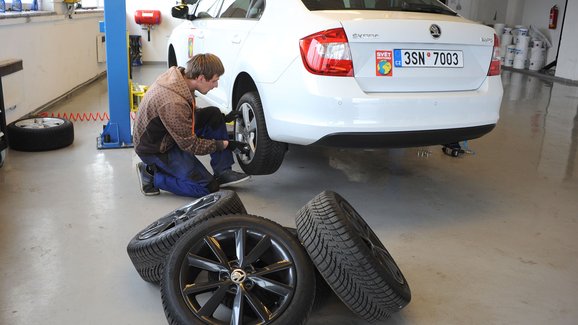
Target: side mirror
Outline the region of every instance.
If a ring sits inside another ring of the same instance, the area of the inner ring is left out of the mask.
[[[189,7],[185,4],[184,4],[172,7],[171,13],[172,17],[182,19],[191,19],[193,15],[189,15]],[[191,0],[191,1],[195,1],[196,2],[195,0]]]

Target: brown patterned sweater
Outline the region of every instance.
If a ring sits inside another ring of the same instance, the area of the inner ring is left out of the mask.
[[[177,67],[171,67],[170,69],[158,77],[145,94],[139,106],[133,130],[133,140],[136,154],[158,154],[167,152],[176,144],[181,149],[196,155],[204,155],[212,153],[218,150],[223,150],[225,144],[220,140],[198,138],[192,131],[193,119],[193,105],[194,98],[192,93],[189,89],[181,72]]]

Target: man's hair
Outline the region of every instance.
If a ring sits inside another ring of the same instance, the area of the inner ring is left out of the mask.
[[[220,59],[216,55],[208,53],[203,54],[198,54],[193,56],[187,63],[186,68],[184,74],[187,79],[195,79],[202,74],[207,80],[211,80],[215,75],[220,76],[224,74],[224,67]]]

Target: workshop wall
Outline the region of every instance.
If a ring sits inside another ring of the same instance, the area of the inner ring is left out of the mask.
[[[561,23],[562,25],[561,17],[563,16],[566,0],[551,0],[549,1],[539,0],[448,0],[448,6],[457,11],[461,16],[487,25],[492,26],[496,23],[505,23],[510,26],[521,25],[529,26],[532,25],[545,35],[549,39],[552,44],[552,49],[549,50],[546,62],[552,62],[556,57],[560,37]],[[548,29],[550,7],[558,5],[560,11],[558,28],[553,30]]]
[[[568,4],[567,12],[564,27],[556,71],[556,76],[562,78],[578,81],[578,42],[576,42],[576,32],[578,29],[578,19],[571,17],[578,17],[578,1],[574,0],[570,0]],[[559,18],[558,25],[560,26],[562,17],[561,15]]]
[[[99,21],[103,20],[103,13],[75,14],[71,20],[63,14],[46,16],[0,19],[0,59],[23,59],[23,70],[12,74],[3,78],[3,84],[8,123],[36,110],[40,107],[65,94],[76,87],[96,77],[106,70],[106,64],[97,62],[96,53],[96,37],[99,32]]]
[[[560,35],[562,28],[562,20],[566,3],[566,0],[552,0],[548,1],[540,0],[525,0],[522,17],[521,24],[527,26],[532,25],[548,38],[552,44],[552,48],[548,50],[548,53],[546,63],[549,63],[555,60],[558,50],[558,46],[560,42]],[[559,14],[557,29],[549,29],[549,17],[550,9],[555,5],[557,5],[559,9]]]
[[[126,0],[127,24],[127,28],[130,35],[141,35],[142,47],[142,60],[145,62],[166,62],[167,58],[167,46],[168,40],[173,29],[180,24],[183,20],[178,19],[171,17],[171,8],[181,2],[176,0]],[[150,34],[151,41],[147,41],[147,31],[135,23],[134,15],[137,10],[157,10],[161,11],[161,24],[154,27]]]

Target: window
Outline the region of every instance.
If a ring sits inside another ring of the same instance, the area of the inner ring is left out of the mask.
[[[212,18],[217,17],[218,14],[222,6],[223,1],[221,0],[201,0],[196,10],[196,16],[199,18]]]
[[[104,6],[104,0],[82,0],[80,1],[82,9],[83,8],[89,8],[87,9],[96,8],[103,8]]]
[[[12,7],[12,4],[13,0],[5,0],[6,8],[7,10]],[[21,1],[23,5],[28,4],[30,4],[34,1],[32,0],[21,0]]]
[[[224,3],[223,8],[227,8],[221,13],[220,18],[245,18],[250,4],[251,0],[226,0]]]
[[[249,10],[249,14],[248,17],[251,18],[259,19],[263,13],[265,5],[265,0],[253,0]]]
[[[373,10],[379,10],[402,11],[414,12],[437,13],[451,15],[456,15],[456,13],[442,4],[437,0],[301,0],[309,10],[338,10],[342,9]]]

